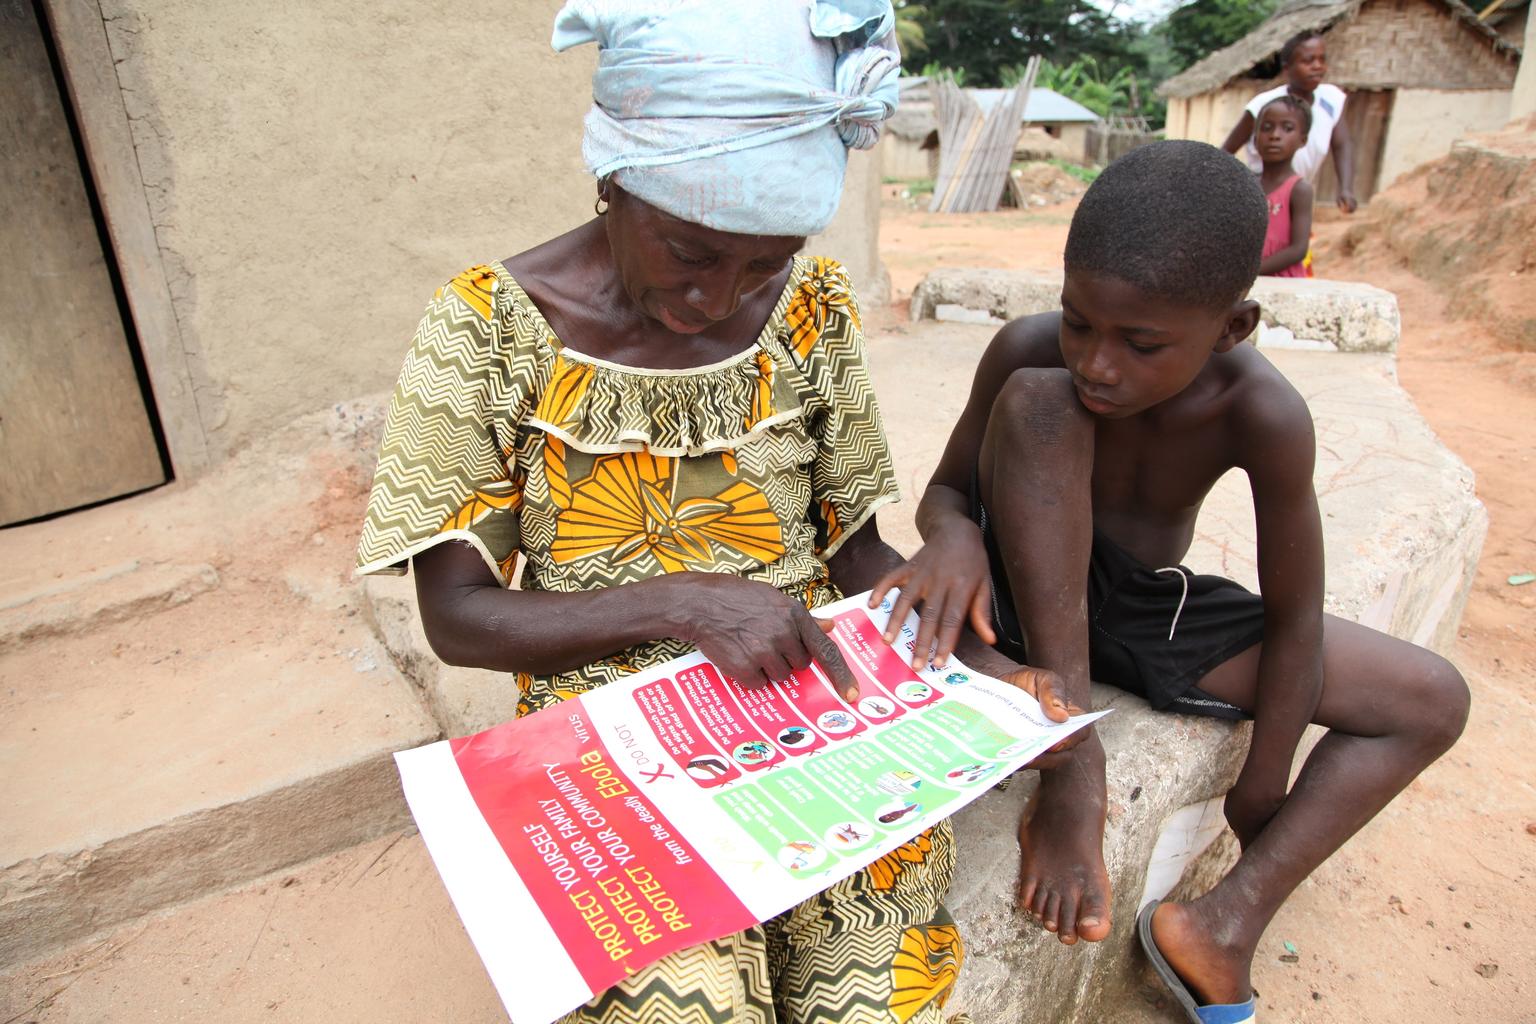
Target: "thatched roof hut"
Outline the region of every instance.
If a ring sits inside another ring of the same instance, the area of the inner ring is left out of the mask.
[[[1362,46],[1344,46],[1351,36],[1371,33],[1375,26],[1357,22],[1369,0],[1291,0],[1244,38],[1214,53],[1160,85],[1159,94],[1169,98],[1184,98],[1209,92],[1259,69],[1265,81],[1278,77],[1278,52],[1287,40],[1304,31],[1329,31],[1342,22],[1356,21],[1356,32],[1342,31],[1329,37],[1330,80],[1342,88],[1389,88],[1407,86],[1455,89],[1486,81],[1487,72],[1479,73],[1473,50],[1486,50],[1498,55],[1504,64],[1514,65],[1522,55],[1519,47],[1505,39],[1460,0],[1420,0],[1372,5],[1392,9],[1390,13],[1412,36],[1404,39],[1400,30],[1383,39],[1362,39]],[[1437,7],[1443,9],[1435,24],[1423,24]],[[1451,61],[1435,61],[1439,55],[1452,56]]]
[[[1326,32],[1330,81],[1350,94],[1345,119],[1357,144],[1356,193],[1363,199],[1407,169],[1442,154],[1459,134],[1502,127],[1522,49],[1508,37],[1520,38],[1530,0],[1505,0],[1501,11],[1506,23],[1496,29],[1460,0],[1291,0],[1246,36],[1163,83],[1158,92],[1168,99],[1168,137],[1198,138],[1219,145],[1238,119],[1248,99],[1280,81],[1279,50],[1287,39],[1306,30]],[[1334,187],[1331,167],[1318,184],[1321,198],[1331,199]]]

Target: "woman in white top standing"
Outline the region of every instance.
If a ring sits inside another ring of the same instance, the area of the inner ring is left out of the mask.
[[[1336,204],[1344,213],[1352,213],[1358,208],[1354,192],[1354,166],[1352,141],[1343,119],[1346,98],[1342,88],[1322,82],[1327,72],[1325,43],[1321,33],[1308,31],[1296,35],[1285,43],[1280,52],[1285,84],[1258,94],[1248,105],[1223,145],[1224,150],[1235,154],[1242,149],[1249,166],[1257,171],[1263,166],[1252,142],[1258,112],[1276,98],[1287,93],[1308,103],[1311,109],[1311,127],[1306,145],[1293,156],[1292,167],[1308,182],[1314,181],[1327,156],[1332,152],[1339,185]]]

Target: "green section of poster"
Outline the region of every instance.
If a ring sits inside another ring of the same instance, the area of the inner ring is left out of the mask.
[[[947,701],[927,709],[925,719],[940,730],[964,736],[976,754],[984,758],[1006,758],[1019,743],[1018,738],[995,724],[984,714],[960,702]]]
[[[954,786],[966,787],[994,783],[1001,777],[999,773],[1000,763],[977,755],[958,744],[954,739],[922,720],[910,720],[893,725],[880,733],[879,742],[892,751],[903,761],[931,779]]]
[[[866,741],[825,753],[804,767],[806,775],[825,790],[834,793],[862,819],[878,827],[895,827],[907,819],[938,811],[956,798],[957,793],[925,779],[908,765],[874,741]]]
[[[809,874],[825,868],[832,851],[816,830],[787,811],[760,787],[743,787],[719,793],[715,798],[715,804],[728,814],[782,867],[794,874]]]

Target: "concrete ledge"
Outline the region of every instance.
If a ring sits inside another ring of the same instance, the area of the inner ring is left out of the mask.
[[[362,581],[370,621],[401,673],[416,686],[425,704],[446,736],[455,737],[470,735],[515,718],[519,693],[514,674],[445,665],[432,651],[423,630],[417,608],[413,581],[408,577],[371,576]]]
[[[89,848],[31,858],[0,867],[0,967],[17,963],[84,936],[172,905],[404,828],[410,822],[391,755],[384,753],[239,802],[187,814],[166,823]]]
[[[0,679],[0,965],[28,958],[101,929],[400,828],[409,821],[389,754],[437,738],[439,730],[377,642],[359,609],[360,590],[347,576],[361,502],[362,466],[378,443],[369,437],[380,401],[311,416],[201,480],[0,533]],[[120,561],[102,569],[81,554],[111,549]]]
[[[1293,279],[1265,277],[1257,281],[1249,294],[1261,304],[1264,324],[1288,329],[1295,337],[1331,343],[1342,352],[1394,352],[1400,333],[1400,319],[1396,300],[1392,293],[1363,283],[1320,279]],[[930,272],[913,292],[908,311],[912,321],[935,318],[956,321],[964,319],[951,309],[943,316],[944,307],[961,307],[974,315],[1006,320],[1058,309],[1062,277],[1057,273],[970,268],[939,268]]]
[[[185,603],[199,594],[215,588],[219,581],[217,571],[210,565],[146,564],[134,560],[0,599],[0,652],[22,643],[89,629]]]
[[[1221,796],[1234,780],[1246,750],[1249,726],[1151,712],[1143,701],[1107,687],[1094,687],[1095,705],[1117,709],[1100,727],[1108,752],[1109,808],[1105,852],[1114,891],[1114,932],[1105,942],[1068,948],[1014,912],[1013,900],[1017,871],[1016,823],[1036,780],[1027,772],[1005,791],[994,791],[955,816],[961,856],[950,901],[967,943],[968,957],[951,1009],[968,1009],[980,1020],[1030,1024],[1133,1019],[1142,961],[1131,926],[1146,889],[1150,861],[1165,824],[1180,810]],[[1487,515],[1474,495],[1471,471],[1439,443],[1396,382],[1392,356],[1281,351],[1268,355],[1310,402],[1318,436],[1316,482],[1326,535],[1327,610],[1444,651],[1452,642],[1487,526]],[[967,395],[971,370],[994,332],[989,327],[929,322],[871,340],[872,373],[907,500],[916,502]],[[1256,587],[1253,515],[1245,477],[1236,471],[1219,482],[1204,507],[1187,565]],[[1227,868],[1236,850],[1229,833],[1189,865],[1181,887],[1200,892]],[[882,534],[906,551],[918,545],[908,504],[881,516]]]

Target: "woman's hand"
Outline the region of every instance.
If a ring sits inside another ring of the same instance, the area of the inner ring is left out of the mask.
[[[848,703],[858,700],[857,680],[828,634],[833,627],[832,619],[815,619],[803,605],[765,583],[747,580],[725,573],[675,573],[664,578],[680,589],[675,620],[676,636],[692,643],[724,672],[748,688],[787,678],[816,660]]]
[[[996,643],[990,610],[991,587],[990,567],[979,527],[967,519],[956,519],[944,525],[914,557],[901,566],[883,575],[872,588],[870,607],[875,607],[894,586],[900,588],[885,635],[886,642],[893,642],[912,608],[920,606],[920,621],[912,664],[918,670],[931,663],[942,668],[954,651],[967,620],[978,637],[989,645]]]
[[[1336,198],[1336,204],[1340,211],[1347,214],[1353,214],[1357,209],[1358,205],[1357,200],[1353,193],[1348,191],[1341,191]]]

